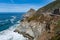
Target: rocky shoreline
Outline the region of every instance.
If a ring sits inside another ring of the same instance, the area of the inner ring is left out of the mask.
[[[55,40],[55,39],[57,40],[60,39],[60,9],[59,10],[60,6],[58,4],[60,4],[60,2],[59,1],[55,1],[44,7],[39,9],[39,10],[36,11],[34,9],[32,9],[27,12],[28,14],[24,15],[24,18],[21,20],[20,26],[17,27],[14,32],[17,32],[21,34],[25,37],[28,38],[28,40]],[[58,3],[56,4],[55,7],[52,7],[55,3]],[[26,15],[28,15],[26,16]],[[57,6],[56,6],[57,5]],[[57,36],[57,37],[56,36]],[[56,38],[55,38],[56,37]]]
[[[45,18],[46,20],[44,20],[42,22],[38,22],[34,20],[29,22],[28,21],[23,21],[20,23],[20,26],[17,27],[14,32],[18,32],[19,34],[22,34],[24,37],[28,38],[29,40],[48,40],[48,39],[51,39],[51,37],[53,37],[55,33],[54,29],[57,25],[57,21],[60,20],[59,18],[60,18],[60,16],[56,16],[56,18],[55,17],[52,19],[50,17],[47,18],[47,17]],[[58,18],[56,19],[56,18]],[[50,22],[49,21],[50,20]],[[44,18],[44,17],[43,17]],[[49,18],[49,19],[48,18]],[[50,23],[51,22],[51,23]]]

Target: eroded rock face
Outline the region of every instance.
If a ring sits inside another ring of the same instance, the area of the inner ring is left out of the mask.
[[[23,34],[23,36],[28,38],[30,40],[49,40],[54,36],[56,32],[59,32],[60,28],[59,30],[60,26],[60,15],[57,15],[51,16],[47,14],[48,15],[38,16],[37,19],[31,20],[29,23],[28,20],[26,21],[27,20],[21,21],[20,26],[19,25],[15,31],[16,32],[21,33],[19,34]],[[40,21],[37,21],[38,20]],[[57,29],[58,29],[58,30],[57,31]],[[55,30],[56,30],[56,31],[55,32]]]
[[[31,17],[36,11],[36,10],[31,8],[29,11],[28,10],[24,16],[25,18],[30,16]]]
[[[22,34],[25,36],[25,37],[30,36],[27,38],[34,40],[36,40],[37,37],[41,35],[42,31],[43,33],[45,29],[44,30],[45,24],[46,23],[41,23],[33,21],[29,22],[29,24],[26,20],[25,22],[21,22],[20,26],[14,31]],[[27,35],[27,36],[26,36],[26,35]]]

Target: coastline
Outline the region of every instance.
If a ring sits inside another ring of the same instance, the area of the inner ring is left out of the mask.
[[[7,39],[16,40],[29,40],[23,36],[24,35],[17,33],[19,32],[14,32],[14,31],[16,28],[17,27],[20,25],[20,20],[16,22],[18,23],[16,24],[15,24],[9,28],[5,30],[0,32],[0,40],[9,40]],[[21,38],[20,39],[20,37],[21,37]]]

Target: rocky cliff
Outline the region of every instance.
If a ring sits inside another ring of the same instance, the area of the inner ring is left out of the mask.
[[[60,0],[56,0],[43,7],[39,9],[38,9],[36,13],[39,14],[48,12],[53,13],[54,10],[60,8]]]
[[[16,29],[15,32],[21,33],[20,34],[23,34],[23,36],[28,38],[28,40],[59,40],[60,39],[60,15],[59,15],[60,11],[59,10],[57,12],[54,11],[55,14],[54,15],[52,15],[54,13],[50,11],[47,11],[46,9],[51,10],[53,8],[53,10],[52,11],[57,7],[58,7],[58,10],[60,7],[59,5],[60,3],[59,3],[60,1],[55,1],[40,9],[37,12],[36,11],[33,12],[32,11],[29,11],[28,14],[33,16],[28,16],[28,18],[26,17],[26,19],[25,20],[23,19],[23,21],[21,21],[20,26],[18,26]],[[45,13],[44,13],[44,10],[45,10]],[[41,10],[43,11],[41,12]],[[31,14],[29,14],[30,12]],[[49,14],[50,12],[51,14]],[[56,4],[56,5],[55,5]],[[54,5],[54,6],[53,5]],[[53,6],[53,7],[52,7]],[[54,8],[53,7],[54,7]],[[42,10],[43,9],[43,10]],[[40,13],[40,14],[39,14]],[[57,15],[58,14],[58,15]]]
[[[56,16],[55,14],[55,16],[43,15],[42,15],[40,19],[37,19],[40,21],[34,20],[29,21],[31,22],[27,21],[22,21],[20,25],[15,31],[16,32],[17,32],[24,35],[24,37],[26,37],[30,40],[50,40],[53,36],[54,38],[54,36],[57,32],[57,35],[60,31],[60,24],[59,26],[60,22],[60,16]],[[43,18],[43,16],[44,16],[44,17]]]
[[[25,18],[30,17],[36,12],[36,10],[31,8],[29,11],[27,11],[25,15],[23,15]]]

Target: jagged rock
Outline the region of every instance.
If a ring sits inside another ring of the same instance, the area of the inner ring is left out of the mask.
[[[45,13],[46,14],[46,12],[50,12],[50,13],[55,14],[55,12],[57,12],[56,14],[59,14],[60,15],[60,0],[56,0],[41,8],[36,11],[37,14]],[[58,10],[56,11],[56,9]],[[55,11],[55,12],[54,12]],[[59,12],[58,11],[59,11]],[[49,13],[48,13],[49,14]]]
[[[28,22],[21,22],[20,26],[14,31],[23,34],[25,36],[26,34],[28,34],[28,38],[30,38],[31,39],[32,38],[33,39],[34,38],[34,39],[37,38],[44,31],[44,26],[46,25],[44,23],[34,22],[33,21],[29,23]],[[41,27],[41,26],[43,26]],[[23,33],[25,33],[23,34]],[[24,34],[25,34],[25,35]],[[27,37],[27,36],[26,37]]]
[[[35,38],[31,36],[27,33],[23,32],[22,32],[17,29],[13,32],[18,32],[18,33],[23,35],[25,37],[29,39],[27,40],[33,40]]]
[[[31,17],[36,11],[36,10],[31,8],[24,16],[26,18],[30,16]]]
[[[31,9],[25,14],[23,19],[25,18],[25,20],[22,20],[22,22],[21,22],[19,27],[17,27],[17,29],[15,30],[15,32],[18,32],[18,33],[23,34],[24,37],[27,37],[29,40],[50,40],[52,37],[54,37],[55,34],[58,33],[58,31],[60,31],[60,14],[59,13],[60,13],[60,11],[59,11],[60,9],[59,8],[60,8],[60,1],[55,1],[49,4],[49,5],[43,7],[43,8],[40,8],[39,10],[37,10],[37,12],[34,9]],[[56,8],[59,9],[59,10],[56,11]],[[53,15],[51,15],[52,13]],[[57,13],[58,15],[56,15]],[[33,14],[35,14],[33,15]],[[56,3],[57,3],[57,4]],[[56,4],[56,5],[55,5]],[[54,10],[55,10],[55,11]],[[46,14],[45,14],[46,13]]]

